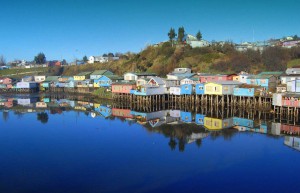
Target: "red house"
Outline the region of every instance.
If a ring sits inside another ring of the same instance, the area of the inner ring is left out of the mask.
[[[113,83],[112,86],[112,93],[119,93],[130,94],[131,89],[132,90],[135,90],[136,88],[136,83],[134,82],[116,82],[118,83]]]
[[[12,84],[12,79],[10,78],[0,78],[0,84],[6,84],[4,85]]]
[[[197,76],[199,79],[200,83],[204,83],[214,81],[228,81],[228,80],[232,81],[234,76],[236,76],[236,74],[227,74],[229,75],[225,74],[198,74]]]

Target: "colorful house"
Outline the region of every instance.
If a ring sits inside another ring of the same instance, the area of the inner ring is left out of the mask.
[[[127,73],[125,73],[124,76],[124,80],[127,81],[135,81],[139,79],[140,78],[150,78],[158,76],[154,73],[150,73],[146,72],[141,73],[129,72]]]
[[[119,93],[130,94],[131,90],[136,90],[136,83],[134,82],[115,82],[117,83],[112,83],[112,93]]]
[[[198,95],[203,95],[205,92],[204,93],[205,85],[204,83],[199,83],[195,85],[195,93]]]
[[[114,75],[106,75],[108,76],[102,75],[100,78],[96,79],[94,79],[94,87],[111,87],[111,84],[114,82],[118,82],[123,80],[123,77],[121,77]]]
[[[272,104],[272,105],[276,106],[293,107],[300,107],[300,94],[286,94],[278,93],[274,93],[272,97],[273,97]]]
[[[179,94],[184,95],[192,95],[194,92],[194,85],[190,84],[184,84],[180,86],[181,88],[181,93]]]
[[[45,81],[40,84],[41,88],[44,89],[49,89],[52,85],[52,87],[57,83],[59,78],[61,77],[59,76],[48,76],[45,80]]]
[[[220,130],[228,128],[233,127],[233,120],[232,118],[222,119],[213,118],[209,117],[205,117],[204,120],[204,124],[205,128],[207,128],[209,130]]]
[[[205,84],[204,94],[213,95],[232,95],[235,87],[242,84],[242,83],[235,81],[217,81],[213,82],[210,82]]]
[[[133,94],[138,95],[146,96],[155,95],[161,95],[166,93],[165,81],[162,78],[158,77],[152,77],[147,84],[139,86],[133,93]]]
[[[21,88],[19,89],[24,88],[29,89],[38,88],[38,83],[34,82],[19,82],[16,84],[16,88]]]
[[[284,72],[263,72],[257,75],[251,76],[247,78],[247,84],[262,86],[263,87],[267,90],[275,92],[277,84],[278,84],[280,75]]]
[[[74,76],[74,80],[77,81],[82,81],[90,78],[90,74],[93,72],[83,72],[81,73],[80,73]]]
[[[239,96],[252,97],[261,95],[261,93],[262,93],[264,89],[261,87],[254,85],[241,85],[234,88],[234,90],[233,95],[235,96]]]
[[[202,75],[201,73],[197,75],[198,79],[199,79],[200,83],[205,83],[213,81],[225,81],[230,80],[232,81],[234,76],[236,76],[236,74],[224,75],[226,74],[207,74],[203,73]]]
[[[170,94],[171,95],[181,95],[181,86],[173,86],[172,87],[171,86],[169,90]]]
[[[108,70],[98,70],[94,71],[94,72],[90,74],[90,79],[94,80],[99,79],[103,76],[110,76],[114,75],[114,73]]]

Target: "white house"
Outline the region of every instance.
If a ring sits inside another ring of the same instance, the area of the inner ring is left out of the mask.
[[[207,47],[211,45],[211,43],[205,40],[198,40],[196,37],[189,34],[188,34],[186,38],[186,43],[192,47],[192,48],[201,47]]]
[[[103,63],[108,62],[109,58],[108,60],[108,57],[98,56],[90,56],[88,62],[89,63],[91,64],[96,63]]]
[[[146,73],[148,72],[141,73],[127,72],[129,73],[125,73],[124,76],[124,80],[127,81],[136,81],[140,78],[150,78],[158,76],[154,73]]]
[[[167,79],[170,80],[177,80],[177,84],[179,85],[180,84],[180,80],[181,80],[185,78],[190,78],[196,74],[192,73],[191,74],[191,69],[187,68],[175,68],[174,71],[168,74],[167,75]]]

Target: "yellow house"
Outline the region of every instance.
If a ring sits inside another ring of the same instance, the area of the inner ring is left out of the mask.
[[[232,95],[234,90],[234,86],[235,87],[243,83],[235,81],[234,81],[213,81],[215,82],[210,82],[205,84],[205,87],[204,94],[211,95]]]
[[[208,129],[209,130],[221,130],[227,128],[229,128],[233,126],[233,122],[232,118],[224,119],[219,119],[215,118],[205,117],[204,120],[204,127]]]
[[[240,83],[240,75],[235,75],[237,76],[233,76],[233,81],[239,81]]]
[[[92,72],[83,72],[81,73],[80,73],[74,76],[74,80],[77,81],[82,81],[88,79],[89,79],[89,77],[91,73]]]

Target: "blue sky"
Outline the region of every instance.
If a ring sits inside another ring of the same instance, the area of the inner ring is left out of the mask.
[[[160,0],[116,0],[112,1],[92,0],[16,0],[0,0],[0,21],[1,25],[0,36],[0,52],[7,60],[20,59],[32,60],[38,52],[44,52],[48,59],[66,59],[70,61],[83,56],[98,55],[109,52],[138,52],[148,44],[164,41],[168,39],[167,33],[172,26],[177,30],[179,26],[184,26],[187,33],[194,34],[200,29],[205,40],[230,40],[237,42],[257,40],[264,40],[272,38],[279,38],[286,35],[300,34],[299,15],[299,0],[243,0],[211,0],[207,1],[197,0],[174,1]]]

